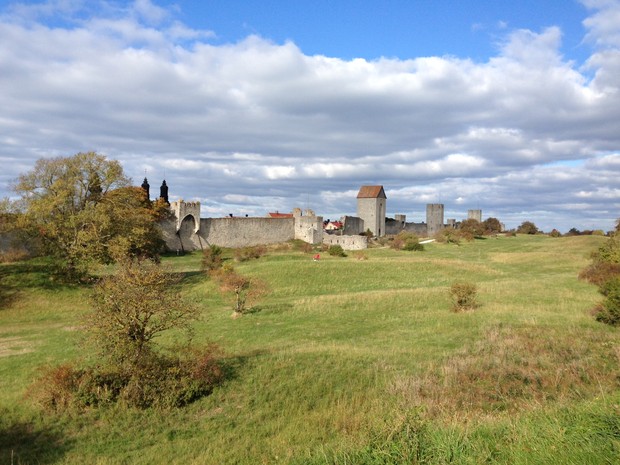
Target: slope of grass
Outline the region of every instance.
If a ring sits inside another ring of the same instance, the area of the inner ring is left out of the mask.
[[[271,291],[253,312],[237,320],[213,283],[199,274],[200,254],[166,258],[163,262],[186,275],[183,287],[186,297],[202,308],[202,319],[195,324],[197,342],[216,342],[224,351],[230,376],[211,396],[175,411],[135,411],[117,407],[51,417],[38,412],[23,396],[41,366],[85,357],[78,346],[80,317],[88,308],[88,289],[61,287],[51,282],[37,263],[1,266],[0,277],[7,297],[0,312],[0,463],[209,463],[218,464],[297,463],[326,464],[453,463],[614,463],[620,459],[619,378],[620,337],[617,330],[594,322],[588,312],[598,299],[596,288],[577,280],[577,274],[588,262],[590,252],[606,239],[592,236],[553,239],[541,236],[477,240],[460,246],[428,243],[424,252],[401,252],[388,249],[369,249],[365,260],[324,256],[316,263],[310,255],[287,251],[273,252],[259,259],[235,264],[239,272],[266,280]],[[457,279],[478,283],[481,307],[472,313],[451,313],[448,287]],[[160,339],[163,347],[174,341],[173,333]]]

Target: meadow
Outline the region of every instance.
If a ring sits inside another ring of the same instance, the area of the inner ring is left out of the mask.
[[[239,273],[262,278],[270,290],[251,312],[240,318],[231,318],[232,309],[213,283],[200,272],[200,254],[164,258],[164,263],[185,276],[182,283],[185,298],[201,308],[201,318],[195,325],[195,342],[218,344],[227,376],[211,395],[178,410],[136,410],[119,406],[55,414],[42,413],[25,395],[43,367],[70,361],[89,362],[89,356],[80,345],[80,318],[89,308],[89,287],[62,285],[50,279],[44,259],[0,265],[0,463],[21,464],[408,464],[620,464],[620,330],[594,321],[589,310],[601,299],[596,287],[576,279],[588,262],[590,253],[607,239],[595,236],[562,237],[520,236],[482,239],[460,245],[428,243],[422,253],[375,248],[343,258],[323,254],[318,262],[311,255],[289,249],[272,250],[259,259],[234,264]],[[448,289],[453,282],[464,279],[478,284],[480,305],[472,312],[452,313]],[[163,350],[174,345],[178,335],[172,332],[158,341]]]

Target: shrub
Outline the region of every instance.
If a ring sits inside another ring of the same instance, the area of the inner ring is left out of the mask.
[[[410,251],[417,250],[424,250],[422,245],[420,249],[419,239],[417,235],[413,233],[405,231],[401,231],[400,233],[395,236],[390,246],[392,248],[398,250],[406,250]]]
[[[620,326],[620,277],[617,276],[613,279],[608,281],[600,287],[600,292],[605,296],[605,300],[595,309],[595,316],[596,320],[613,326]]]
[[[620,264],[620,234],[615,234],[607,240],[604,244],[600,246],[598,250],[594,252],[592,257],[595,262],[604,262],[611,263]]]
[[[42,375],[29,389],[28,396],[44,410],[59,413],[73,408],[81,409],[119,403],[132,408],[167,408],[180,407],[211,393],[213,389],[223,378],[223,372],[219,359],[219,350],[214,345],[201,348],[187,348],[177,351],[181,355],[169,356],[151,353],[150,357],[142,359],[140,364],[129,370],[119,365],[105,365],[78,370],[69,365],[61,365],[44,371]]]
[[[616,263],[602,262],[594,262],[580,272],[579,279],[601,287],[607,282],[617,276],[620,276],[620,264]]]
[[[76,394],[82,373],[70,364],[63,364],[53,367],[44,368],[41,375],[28,389],[26,396],[42,409],[49,412],[60,412],[65,411],[74,406]]]
[[[342,257],[346,257],[347,255],[341,245],[335,244],[337,245],[331,245],[328,250],[329,255],[332,256]]]
[[[416,241],[407,241],[403,247],[403,250],[410,251],[424,251],[424,245]]]
[[[251,247],[246,247],[235,249],[234,256],[236,261],[243,262],[248,261],[253,259],[257,259],[266,254],[266,248],[263,246],[255,246]]]
[[[223,251],[222,248],[216,245],[211,245],[210,247],[204,250],[201,262],[201,268],[204,273],[208,274],[213,271],[221,268],[222,264],[222,255]]]
[[[562,236],[562,234],[558,230],[554,228],[550,233],[550,237],[557,238]]]
[[[232,302],[233,312],[233,316],[240,316],[248,312],[251,306],[266,293],[267,288],[263,281],[256,278],[250,278],[239,274],[230,266],[224,266],[216,276],[220,286],[220,291],[229,296]]]
[[[461,311],[472,310],[478,306],[477,299],[477,287],[475,283],[460,281],[452,284],[450,288],[450,293],[453,304],[453,310],[457,312]]]
[[[459,233],[460,237],[468,241],[472,241],[476,237],[483,236],[485,229],[483,224],[475,219],[471,218],[462,221],[459,227]]]
[[[453,228],[443,228],[435,234],[434,238],[437,242],[442,243],[452,243],[460,246],[460,236],[458,231]]]

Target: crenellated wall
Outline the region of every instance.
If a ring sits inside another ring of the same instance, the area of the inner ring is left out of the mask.
[[[199,218],[200,202],[188,202],[178,201],[172,203],[170,207],[176,217],[160,224],[167,248],[172,251],[185,251],[200,250],[211,245],[234,248],[279,243],[296,238],[314,244],[321,244],[323,237],[322,217],[312,216],[299,216],[287,218],[233,217],[215,218]]]

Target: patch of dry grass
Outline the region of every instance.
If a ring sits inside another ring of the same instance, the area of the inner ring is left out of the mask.
[[[486,332],[482,339],[446,359],[442,364],[430,366],[418,376],[401,377],[395,380],[389,389],[390,393],[398,396],[403,404],[422,406],[431,417],[460,417],[465,418],[494,413],[510,413],[531,409],[551,401],[562,403],[590,398],[611,393],[620,386],[620,379],[617,368],[620,357],[620,338],[614,333],[603,333],[587,330],[564,332],[538,326],[511,328],[496,326]]]
[[[0,357],[6,357],[14,355],[19,355],[29,353],[34,351],[34,343],[23,338],[19,337],[6,337],[4,338],[0,338]]]

